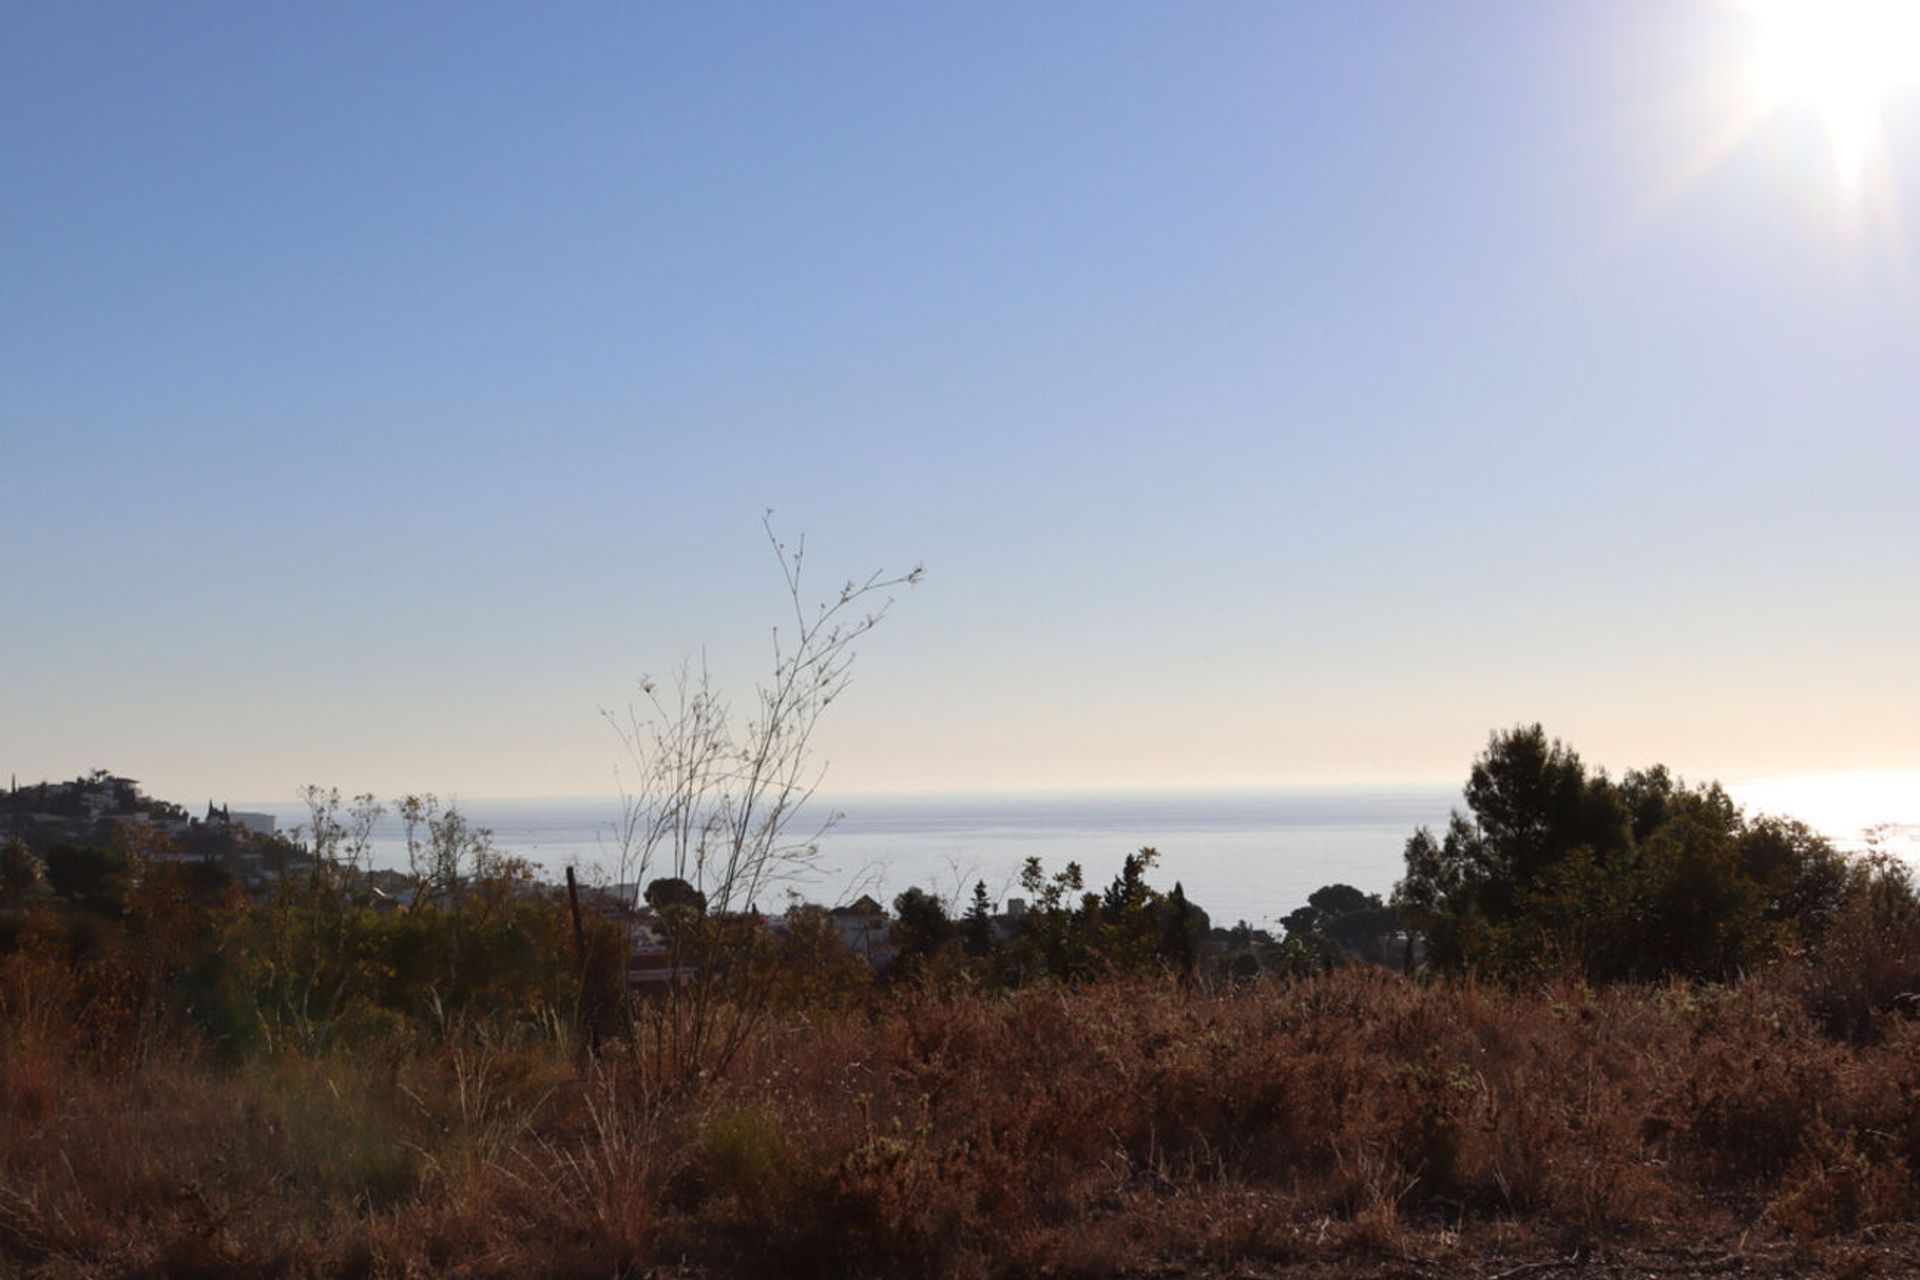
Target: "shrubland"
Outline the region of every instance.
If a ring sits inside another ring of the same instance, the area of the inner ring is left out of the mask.
[[[1873,1254],[1894,1266],[1920,1199],[1920,1027],[1894,1011],[1876,1014],[1865,1038],[1837,1038],[1810,1009],[1796,969],[1728,984],[1593,987],[1573,980],[1527,986],[1402,979],[1367,965],[1213,991],[1168,980],[1109,979],[996,994],[905,986],[859,1007],[823,1005],[763,1019],[721,1075],[667,1094],[648,1075],[645,1048],[609,1040],[589,1054],[551,1017],[373,1021],[318,1047],[274,1047],[235,1057],[182,1028],[131,1044],[91,1034],[52,1007],[72,998],[43,954],[17,952],[1,972],[8,1031],[0,1059],[0,1254],[14,1273],[46,1275],[575,1275],[662,1274],[1083,1275],[1468,1266],[1589,1255],[1639,1258],[1681,1248],[1783,1266]]]
[[[1030,910],[1009,937],[981,893],[967,912],[914,889],[895,901],[899,956],[883,973],[850,956],[823,910],[798,909],[777,935],[663,880],[648,896],[658,924],[716,970],[701,998],[730,1036],[724,1056],[682,1053],[695,1003],[623,995],[624,920],[589,913],[576,936],[564,897],[527,891],[525,868],[501,857],[454,856],[441,879],[398,906],[369,898],[347,838],[276,893],[252,898],[193,868],[109,849],[45,860],[7,850],[0,986],[0,1270],[17,1275],[1169,1275],[1529,1273],[1590,1263],[1654,1274],[1910,1273],[1919,1262],[1920,1160],[1920,899],[1898,863],[1842,856],[1805,831],[1739,815],[1706,792],[1670,785],[1652,823],[1600,857],[1527,819],[1457,821],[1462,872],[1412,926],[1432,961],[1407,974],[1346,955],[1338,936],[1378,941],[1385,903],[1335,886],[1288,920],[1289,940],[1245,967],[1208,954],[1200,909],[1148,884],[1152,853],[1129,856],[1105,890],[1087,890],[1082,869],[1029,867]],[[1600,877],[1596,910],[1671,946],[1627,964],[1551,891],[1573,872]],[[1683,900],[1675,880],[1699,887],[1698,940],[1653,906]],[[1675,813],[1712,838],[1663,832]],[[1688,839],[1718,850],[1713,859],[1672,853]],[[1494,879],[1524,864],[1531,878],[1499,889]],[[1408,881],[1427,872],[1417,836]],[[1489,848],[1518,829],[1532,844]]]

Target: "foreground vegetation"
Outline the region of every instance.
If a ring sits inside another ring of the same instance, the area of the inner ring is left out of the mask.
[[[1810,973],[1786,972],[1732,986],[1506,988],[1404,981],[1365,966],[1213,994],[1170,983],[1103,982],[1003,996],[899,990],[862,1009],[819,1010],[766,1022],[702,1091],[662,1095],[624,1046],[584,1057],[557,1025],[457,1023],[224,1062],[182,1038],[151,1044],[133,1059],[107,1060],[33,1008],[33,978],[16,956],[3,973],[10,1030],[0,1057],[0,1256],[20,1275],[567,1275],[674,1274],[1069,1275],[1458,1270],[1508,1259],[1744,1257],[1751,1266],[1910,1264],[1905,1224],[1920,1207],[1920,1025],[1888,1012],[1859,1040],[1833,1038],[1808,1011]]]
[[[1730,982],[1591,983],[1574,971],[1522,980],[1397,975],[1370,964],[1197,976],[1160,962],[1008,986],[962,952],[882,983],[816,935],[773,958],[787,980],[757,1009],[729,1008],[740,1034],[710,1071],[674,1076],[675,1004],[643,1006],[593,1035],[562,908],[536,899],[508,908],[490,891],[383,917],[350,902],[196,900],[173,867],[144,867],[113,919],[98,901],[33,903],[0,969],[0,1268],[30,1276],[616,1275],[1445,1274],[1599,1258],[1655,1270],[1910,1272],[1920,1255],[1908,1223],[1920,1208],[1920,1027],[1904,1008],[1920,985],[1920,910],[1903,871],[1864,863],[1817,947]]]
[[[1686,787],[1656,768],[1613,782],[1533,727],[1494,735],[1445,837],[1416,833],[1393,901],[1330,885],[1286,919],[1282,943],[1240,928],[1229,950],[1210,950],[1204,911],[1147,883],[1156,855],[1143,849],[1098,893],[1077,866],[1026,869],[1026,910],[997,916],[981,888],[966,912],[916,889],[896,898],[883,969],[854,957],[827,912],[796,909],[776,931],[754,913],[714,909],[698,843],[647,888],[645,910],[583,911],[430,800],[402,802],[412,872],[403,895],[380,891],[364,857],[376,805],[316,793],[308,849],[262,894],[155,848],[0,847],[0,1274],[40,1276],[1198,1275],[1533,1274],[1590,1265],[1645,1274],[1915,1274],[1920,1253],[1920,896],[1900,863],[1845,856],[1802,826],[1740,814],[1716,787]],[[689,974],[627,995],[637,930],[654,941],[653,975]]]

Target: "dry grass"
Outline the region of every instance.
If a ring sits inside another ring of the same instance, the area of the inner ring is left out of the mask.
[[[0,1049],[0,1272],[34,1276],[840,1274],[968,1276],[1387,1269],[1436,1275],[1511,1258],[1548,1259],[1735,1241],[1872,1269],[1920,1203],[1920,1025],[1882,1014],[1867,1035],[1833,1039],[1789,980],[1594,992],[1575,984],[1522,992],[1349,971],[1217,997],[1169,986],[1110,984],[1001,997],[904,994],[873,1012],[828,1012],[767,1026],[714,1085],[693,1099],[663,1100],[643,1089],[617,1048],[588,1063],[539,1033],[490,1037],[455,1028],[437,1040],[374,1039],[317,1059],[288,1054],[219,1066],[179,1044],[106,1066],[45,1021],[16,1020]]]

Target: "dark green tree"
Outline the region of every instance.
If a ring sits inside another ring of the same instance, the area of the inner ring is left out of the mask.
[[[45,873],[40,861],[25,842],[17,837],[10,837],[0,843],[0,903],[16,907],[44,883]]]
[[[126,900],[134,881],[135,869],[132,859],[120,851],[94,846],[62,842],[49,849],[46,860],[46,880],[54,892],[83,908],[104,915],[118,917],[124,913]]]
[[[1017,983],[1045,977],[1073,981],[1118,973],[1157,973],[1190,967],[1210,926],[1205,912],[1183,896],[1163,895],[1147,882],[1146,873],[1158,860],[1158,852],[1149,846],[1125,857],[1119,875],[1101,892],[1086,892],[1080,865],[1073,863],[1049,877],[1037,858],[1029,858],[1021,877],[1021,887],[1030,897],[1015,940],[1007,950],[1004,976]],[[1176,931],[1169,918],[1174,913],[1184,922]]]
[[[963,918],[961,927],[964,952],[970,957],[978,959],[990,956],[994,949],[993,918],[993,906],[983,881],[977,881],[973,893],[971,903]]]
[[[1846,861],[1830,844],[1801,825],[1763,818],[1749,822],[1720,785],[1687,786],[1662,765],[1626,773],[1617,784],[1584,766],[1576,753],[1534,725],[1492,735],[1487,750],[1475,761],[1465,791],[1470,817],[1455,811],[1442,837],[1422,828],[1406,843],[1404,876],[1392,899],[1401,918],[1425,937],[1429,962],[1443,969],[1509,974],[1572,966],[1594,980],[1650,979],[1673,975],[1718,979],[1766,962],[1817,938],[1840,909],[1847,891]]]
[[[1323,921],[1380,905],[1379,895],[1370,895],[1350,885],[1341,882],[1324,886],[1309,895],[1308,904]]]
[[[942,951],[956,931],[944,902],[937,896],[913,886],[894,899],[895,920],[889,935],[895,949],[895,964],[903,975],[910,976],[923,971]]]
[[[1158,861],[1158,851],[1150,846],[1124,857],[1121,872],[1100,897],[1097,923],[1088,921],[1097,934],[1090,940],[1105,962],[1114,969],[1131,971],[1145,968],[1166,951],[1166,932],[1159,894],[1147,884],[1146,873]]]
[[[1367,894],[1351,885],[1335,883],[1313,891],[1307,904],[1289,913],[1281,921],[1289,941],[1294,943],[1297,951],[1317,957],[1329,968],[1354,957],[1382,964],[1399,964],[1402,958],[1394,952],[1402,926],[1398,912],[1375,894]]]
[[[1177,882],[1164,901],[1159,941],[1159,953],[1162,960],[1173,973],[1184,978],[1194,973],[1198,958],[1198,940],[1196,936],[1196,909],[1189,903],[1181,883]]]
[[[655,878],[645,887],[644,898],[648,905],[663,915],[672,911],[682,911],[697,915],[705,914],[707,906],[707,896],[683,878]]]

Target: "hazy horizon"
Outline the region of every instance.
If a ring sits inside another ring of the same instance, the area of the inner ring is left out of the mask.
[[[865,891],[886,899],[911,884],[959,901],[979,879],[997,900],[1011,892],[1026,858],[1038,855],[1052,869],[1079,860],[1092,884],[1104,883],[1128,851],[1148,845],[1159,850],[1163,879],[1183,882],[1191,899],[1224,918],[1276,919],[1325,883],[1342,882],[1385,895],[1402,876],[1404,843],[1418,826],[1443,827],[1449,809],[1464,809],[1460,784],[1404,786],[962,791],[824,795],[800,814],[791,829],[801,839],[818,836],[820,855],[792,886],[814,901],[845,902]],[[1891,823],[1896,829],[1878,833],[1874,847],[1911,861],[1920,860],[1920,773],[1773,780],[1730,784],[1730,794],[1748,811],[1800,818],[1850,851],[1868,848],[1867,828]],[[567,864],[581,867],[589,879],[617,880],[619,798],[459,798],[468,821],[492,830],[496,847],[529,857],[550,880]],[[374,864],[404,867],[402,826],[391,810],[373,830]],[[302,806],[282,800],[243,806],[273,813],[288,827],[306,819]]]
[[[801,811],[794,829],[809,829],[837,810],[857,817],[904,806],[934,811],[943,809],[1052,808],[1062,813],[1081,807],[1133,800],[1150,805],[1186,802],[1409,798],[1445,801],[1445,807],[1463,808],[1464,767],[1457,778],[1317,784],[900,789],[859,790],[823,788]],[[1686,777],[1686,782],[1720,782],[1747,813],[1795,817],[1850,846],[1859,846],[1864,829],[1883,822],[1904,827],[1891,844],[1908,855],[1920,852],[1920,771],[1872,771],[1759,777]],[[546,795],[485,795],[453,790],[438,795],[484,823],[490,816],[557,808],[599,813],[598,821],[610,824],[618,817],[623,797],[617,792]],[[236,796],[216,788],[166,790],[139,778],[147,794],[192,806],[208,801],[238,810],[275,813],[284,827],[298,821],[305,811],[296,787],[279,796]],[[388,808],[406,790],[372,792]],[[1623,769],[1592,760],[1617,778]],[[366,788],[341,786],[343,798]]]
[[[900,800],[966,798],[1034,798],[1140,794],[1174,795],[1375,792],[1461,792],[1471,760],[1467,760],[1453,776],[1353,779],[1344,781],[1187,784],[1120,783],[1064,785],[835,788],[827,777],[811,804],[836,805],[863,799]],[[565,802],[618,804],[623,795],[615,785],[596,791],[486,793],[459,788],[377,787],[320,779],[291,785],[279,794],[243,793],[198,782],[151,781],[153,775],[97,762],[74,769],[28,773],[0,768],[21,786],[69,780],[99,768],[137,781],[147,795],[180,802],[195,795],[241,809],[293,809],[307,785],[338,788],[344,796],[370,791],[383,802],[408,794],[432,791],[443,799],[501,805]],[[1730,791],[1757,797],[1755,805],[1770,797],[1824,789],[1857,794],[1920,795],[1920,770],[1819,771],[1799,774],[1725,775],[1675,770],[1687,783],[1719,783]],[[1609,762],[1582,755],[1586,762],[1616,777],[1629,768],[1643,767],[1666,761]]]

